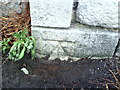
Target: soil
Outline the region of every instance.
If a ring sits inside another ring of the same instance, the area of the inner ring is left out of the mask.
[[[36,58],[32,60],[30,57],[30,55],[26,55],[23,59],[17,62],[15,62],[8,60],[2,65],[2,80],[3,88],[65,88],[83,88],[80,90],[83,90],[87,88],[106,88],[105,86],[105,82],[108,82],[107,79],[113,81],[115,80],[109,70],[110,68],[114,73],[116,69],[120,68],[120,60],[119,58],[103,59],[96,60],[92,59],[83,58],[77,61],[72,61],[74,60],[70,59],[67,61],[62,61],[58,59],[52,60],[54,61],[49,61],[47,57],[42,59]],[[29,74],[27,75],[23,72],[21,70],[23,67],[27,69],[29,72]],[[112,85],[109,85],[109,88],[116,88]],[[117,77],[120,79],[120,76]]]

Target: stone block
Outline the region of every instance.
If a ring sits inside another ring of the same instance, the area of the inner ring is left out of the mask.
[[[39,50],[40,53],[45,55],[49,55],[53,58],[70,57],[80,58],[92,56],[93,57],[112,57],[113,55],[118,42],[118,32],[102,28],[91,27],[85,26],[86,27],[82,26],[75,25],[73,26],[72,26],[68,29],[49,28],[37,27],[32,26],[32,35],[36,38],[37,42],[37,44],[36,49]]]
[[[21,0],[16,0],[18,1],[12,0],[13,1],[9,0],[1,0],[0,3],[0,16],[6,16],[13,15],[17,13],[19,14],[22,13],[25,7],[25,2],[21,5],[20,6]]]
[[[72,14],[73,0],[30,0],[30,4],[31,16],[31,24],[35,26],[51,27],[58,27],[65,28],[70,26]]]
[[[76,11],[77,15],[77,21],[83,24],[91,25],[96,26],[100,26],[110,28],[119,28],[120,26],[118,24],[118,4],[119,0],[78,0],[79,5],[78,3],[77,13]],[[120,17],[119,18],[120,20]]]

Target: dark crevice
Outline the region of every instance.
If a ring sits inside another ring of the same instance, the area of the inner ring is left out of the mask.
[[[76,19],[76,12],[78,5],[78,0],[74,0],[73,7],[73,14],[71,23],[76,23],[77,22]]]
[[[77,10],[78,4],[78,0],[74,0],[73,7],[74,10]]]
[[[118,43],[115,49],[113,56],[114,58],[116,55],[116,54],[118,51],[120,44],[120,40],[119,38]]]

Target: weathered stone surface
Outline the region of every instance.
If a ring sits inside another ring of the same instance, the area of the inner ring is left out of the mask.
[[[22,13],[22,11],[23,11],[25,7],[25,3],[21,5],[20,6],[21,0],[16,0],[18,1],[12,0],[13,1],[9,0],[1,0],[0,3],[0,16],[7,16],[12,15],[18,13]]]
[[[46,55],[50,55],[51,58],[58,58],[75,57],[79,58],[91,56],[94,57],[112,57],[113,54],[115,49],[118,42],[118,32],[116,31],[117,32],[110,31],[106,29],[91,27],[87,27],[75,25],[73,26],[72,26],[68,29],[62,29],[48,28],[36,27],[32,27],[32,35],[36,38],[37,42],[37,44],[36,49],[37,49],[39,53]]]
[[[55,27],[64,27],[62,28],[66,27],[65,28],[70,26],[71,19],[72,13],[73,0],[30,0],[30,4],[31,16],[31,24],[36,26],[40,26]]]
[[[78,0],[79,4],[78,3],[77,16],[77,21],[79,21],[81,23],[90,25],[99,26],[110,28],[116,28],[120,27],[119,25],[118,27],[118,4],[119,0]]]

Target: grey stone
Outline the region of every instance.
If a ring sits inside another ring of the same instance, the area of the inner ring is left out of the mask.
[[[77,14],[77,21],[78,21],[83,24],[91,25],[96,26],[100,26],[110,28],[116,28],[120,27],[119,25],[118,27],[118,4],[119,0],[78,0],[79,4],[78,3]]]
[[[69,57],[79,58],[86,57],[90,57],[88,56],[95,57],[112,57],[113,54],[115,50],[116,46],[118,42],[118,32],[116,31],[113,32],[112,30],[101,28],[92,27],[79,25],[73,25],[68,29],[64,29],[50,28],[36,27],[32,26],[32,35],[36,38],[37,42],[36,49],[39,50],[40,53],[46,55],[50,55],[50,58],[54,59],[55,58],[61,58],[63,59]]]
[[[47,56],[42,54],[37,53],[36,52],[36,57],[41,58],[45,58]]]
[[[1,0],[0,3],[0,16],[6,16],[13,15],[17,13],[20,13],[18,14],[22,13],[25,7],[25,1],[24,3],[20,5],[21,1],[20,3],[21,0],[16,0],[18,1],[13,0],[15,1],[11,0],[13,1],[9,0]]]
[[[31,16],[31,24],[35,26],[39,26],[52,27],[60,27],[65,28],[70,26],[72,13],[73,1],[74,0],[30,0],[30,4]]]

